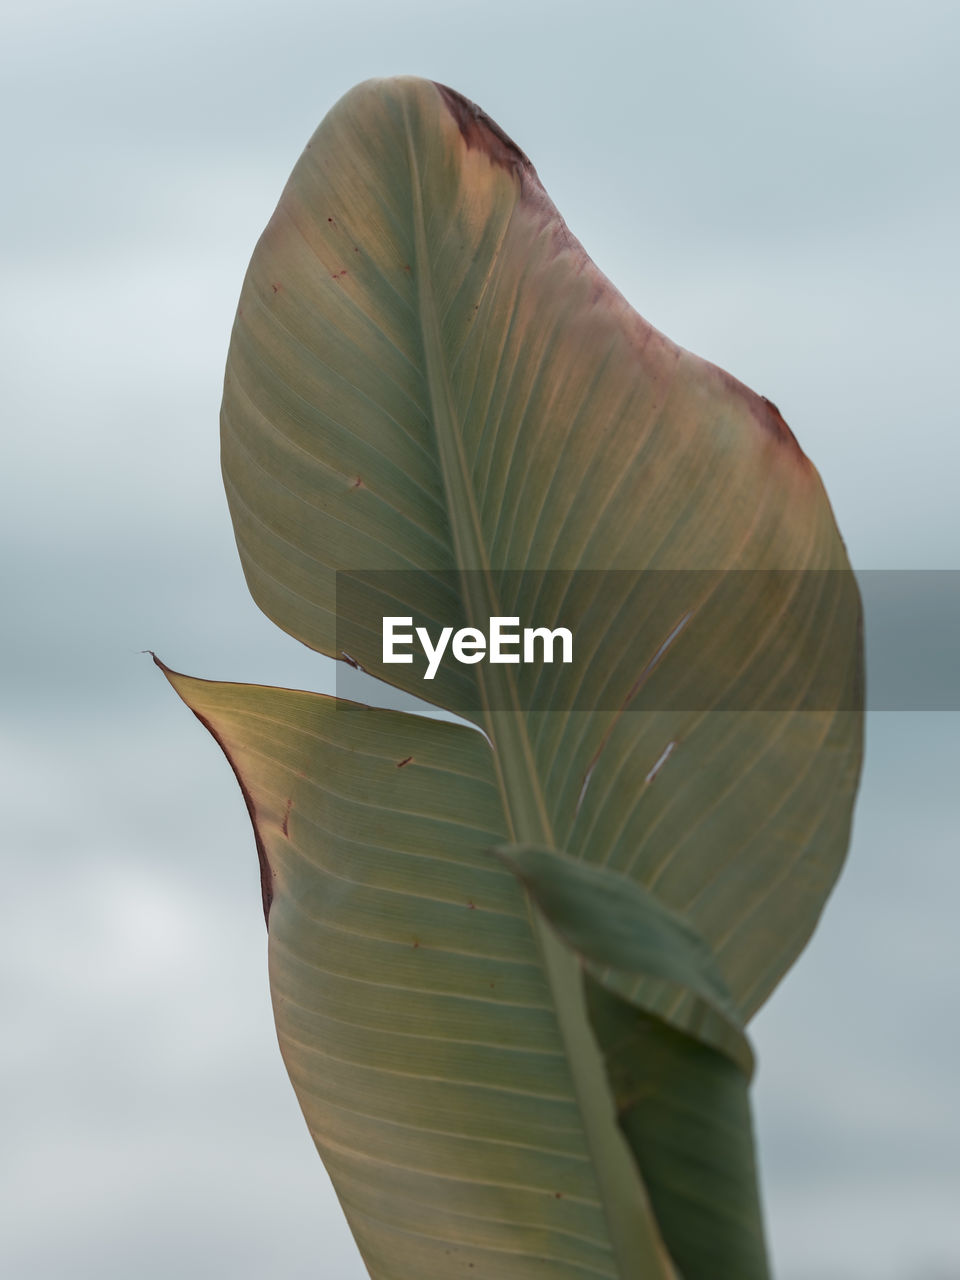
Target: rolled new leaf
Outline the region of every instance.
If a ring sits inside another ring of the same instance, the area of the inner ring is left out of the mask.
[[[593,1028],[603,1051],[619,1120],[642,1173],[662,1237],[684,1280],[768,1280],[770,1274],[763,1225],[747,1077],[727,1055],[617,996],[586,973],[587,1002]]]
[[[551,926],[580,958],[586,970],[603,986],[640,1008],[657,1011],[662,1018],[731,1058],[750,1080],[755,1062],[737,1008],[707,942],[686,919],[667,908],[641,886],[618,874],[537,845],[507,845],[494,848],[493,853],[518,876]],[[662,999],[671,989],[677,999],[672,1007]],[[650,988],[647,979],[660,979],[664,985]]]
[[[734,1004],[707,944],[689,923],[625,877],[538,846],[500,846],[493,851],[524,885],[535,908],[582,961],[591,1024],[603,1052],[618,1117],[645,1182],[662,1237],[685,1280],[766,1280],[768,1273],[748,1092],[753,1057]],[[676,1004],[656,1013],[649,997],[657,979],[689,998],[679,1006],[686,1014],[678,1026]]]

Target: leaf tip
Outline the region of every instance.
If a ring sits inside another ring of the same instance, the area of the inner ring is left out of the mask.
[[[181,700],[217,742],[237,780],[246,805],[253,829],[259,864],[262,903],[265,922],[269,930],[269,917],[274,895],[274,875],[260,831],[254,799],[245,777],[238,765],[222,724],[208,698],[203,696],[203,691],[215,691],[219,686],[217,682],[197,679],[172,670],[152,651],[146,650]],[[288,834],[289,803],[283,823],[284,835]]]
[[[524,174],[535,174],[532,163],[522,150],[499,125],[476,104],[457,91],[438,82],[434,82],[436,88],[458,127],[467,149],[483,150],[495,165],[516,173],[522,182]]]

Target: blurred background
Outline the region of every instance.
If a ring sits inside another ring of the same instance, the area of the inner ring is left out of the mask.
[[[270,5],[221,0],[4,0],[0,46],[4,188],[0,253],[4,457],[2,485],[4,918],[0,934],[2,1124],[0,1273],[10,1280],[112,1280],[208,1277],[361,1280],[365,1273],[285,1079],[270,1015],[256,854],[244,807],[226,763],[141,650],[194,675],[330,690],[331,668],[258,615],[242,580],[218,473],[217,420],[223,364],[242,272],[291,166],[322,115],[357,80],[406,72],[446,81],[477,101],[525,148],[574,233],[635,306],[660,329],[774,399],[824,477],[855,566],[862,569],[960,569],[960,447],[956,393],[960,175],[956,161],[960,11],[950,0],[847,0],[591,3],[275,0]],[[960,1019],[958,976],[958,714],[873,713],[867,761],[849,864],[811,948],[753,1025],[761,1063],[755,1097],[769,1231],[779,1280],[956,1280],[960,1275]]]

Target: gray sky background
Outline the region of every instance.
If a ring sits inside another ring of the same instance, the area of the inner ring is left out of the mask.
[[[2,1110],[0,1273],[12,1280],[159,1280],[170,1276],[358,1280],[365,1274],[301,1119],[274,1042],[254,847],[243,804],[223,759],[140,650],[196,675],[330,689],[330,667],[259,616],[243,585],[219,479],[217,421],[223,363],[242,272],[291,166],[322,115],[351,84],[376,74],[415,73],[446,81],[482,104],[528,153],[575,234],[636,307],[662,330],[775,400],[824,477],[856,567],[960,569],[960,446],[956,393],[960,175],[956,161],[960,8],[946,0],[841,0],[544,4],[531,0],[230,4],[224,0],[5,0],[0,18],[0,92],[5,190],[0,210],[0,331],[5,429],[0,532],[3,542],[5,914],[0,940]],[[956,1280],[960,1275],[960,1075],[956,714],[873,714],[851,861],[811,948],[754,1025],[761,1065],[755,1095],[769,1227],[779,1280]]]

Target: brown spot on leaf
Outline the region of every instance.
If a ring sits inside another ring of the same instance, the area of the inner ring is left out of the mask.
[[[766,407],[768,412],[765,416],[765,420],[761,419],[764,426],[771,430],[786,444],[790,446],[803,456],[802,452],[794,434],[785,420],[775,403],[762,394],[759,399]]]
[[[355,480],[351,486],[351,489],[357,489],[365,486],[361,477],[357,476]]]
[[[760,428],[777,441],[804,467],[808,469],[812,466],[776,405],[765,396],[761,396],[725,369],[710,362],[700,361],[701,368],[722,387],[724,393],[732,397],[740,409],[746,409]]]
[[[279,283],[274,282],[271,286],[273,293],[276,294],[280,292],[282,287]]]
[[[408,756],[402,760],[397,763],[396,768],[403,768],[414,760],[412,756]]]
[[[495,121],[490,118],[480,107],[453,89],[435,82],[442,99],[456,122],[467,148],[483,150],[494,164],[517,174],[521,181],[527,173],[535,173],[528,157]]]
[[[284,836],[288,837],[289,834],[288,829],[289,818],[292,805],[292,796],[287,798],[287,801],[281,825],[281,829]]]
[[[457,124],[467,149],[482,149],[494,164],[514,174],[517,178],[520,196],[529,215],[535,218],[550,238],[554,253],[567,252],[571,254],[571,267],[578,272],[586,266],[602,281],[602,292],[626,306],[621,296],[598,270],[569,229],[545,190],[534,167],[527,156],[500,127],[475,104],[449,87],[437,84],[436,88]],[[639,321],[646,328],[647,322]]]
[[[477,910],[476,905],[471,899],[467,904],[468,909],[473,910]]]

